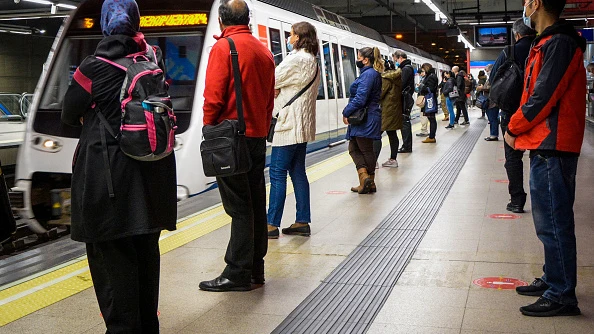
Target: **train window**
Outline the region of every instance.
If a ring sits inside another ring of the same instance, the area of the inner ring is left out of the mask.
[[[283,58],[282,51],[282,44],[280,30],[272,28],[269,28],[269,32],[271,45],[271,51],[273,55],[275,64],[275,66],[277,66],[282,62]]]
[[[341,46],[341,60],[344,76],[345,83],[346,97],[349,98],[350,96],[350,88],[351,84],[355,81],[356,77],[355,53],[354,49],[349,47]]]
[[[339,50],[337,44],[332,43],[332,48],[334,63],[336,79],[337,91],[338,98],[342,98],[344,97],[343,93],[342,78],[341,66],[341,62],[338,61],[339,57]]]
[[[317,100],[323,100],[325,99],[324,84],[324,80],[320,80],[319,86],[318,89],[318,93]],[[322,68],[321,61],[319,57],[317,57],[318,64],[318,68],[321,70]]]
[[[325,69],[325,75],[327,84],[328,98],[331,99],[335,99],[334,86],[335,83],[334,80],[331,67],[332,65],[330,51],[331,53],[330,47],[330,43],[326,41],[323,41],[323,49]]]
[[[147,34],[146,41],[152,45],[157,45],[163,50],[163,56],[166,66],[167,80],[170,85],[169,91],[178,120],[178,128],[177,133],[184,133],[189,127],[196,85],[197,71],[200,60],[204,38],[202,34],[152,37]],[[75,71],[82,61],[89,55],[93,54],[102,36],[80,38],[74,37],[67,38],[57,55],[41,98],[39,109],[34,122],[35,131],[46,134],[76,138],[79,132],[68,128],[60,122],[60,115],[62,107],[63,99]]]

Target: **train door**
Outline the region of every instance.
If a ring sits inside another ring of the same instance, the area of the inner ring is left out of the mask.
[[[290,23],[284,22],[274,19],[269,19],[268,25],[270,40],[270,49],[273,54],[275,65],[278,66],[282,61],[288,52],[286,45],[287,38],[289,37],[292,25]]]
[[[323,49],[325,62],[330,64],[326,69],[329,74],[328,96],[329,94],[328,106],[329,128],[330,126],[329,138],[330,144],[338,141],[339,132],[338,129],[339,125],[342,124],[342,110],[339,110],[338,105],[338,100],[344,98],[343,87],[342,72],[340,68],[340,63],[338,55],[338,39],[334,36],[329,36],[328,43],[325,43]]]

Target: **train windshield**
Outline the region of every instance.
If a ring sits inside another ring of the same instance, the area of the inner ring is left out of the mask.
[[[178,121],[178,129],[175,133],[184,133],[189,127],[198,74],[207,23],[212,1],[181,1],[189,4],[182,12],[173,8],[162,8],[170,2],[144,1],[145,11],[141,5],[141,30],[149,44],[159,46],[163,52],[166,68],[167,80],[170,85],[169,93],[171,97]],[[80,135],[80,128],[73,128],[61,123],[61,113],[64,97],[77,68],[87,56],[94,54],[96,47],[103,37],[100,28],[100,9],[95,6],[97,2],[87,1],[79,10],[73,19],[62,43],[56,54],[46,83],[41,92],[41,98],[34,121],[35,132],[51,135],[76,138]]]

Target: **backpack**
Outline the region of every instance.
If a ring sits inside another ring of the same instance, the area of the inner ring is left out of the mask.
[[[122,85],[120,97],[122,114],[121,119],[120,133],[116,135],[102,113],[98,111],[97,114],[102,124],[101,132],[105,128],[112,136],[118,140],[123,153],[132,158],[141,161],[156,161],[166,157],[172,153],[175,139],[176,117],[173,111],[171,99],[168,93],[168,87],[163,70],[159,67],[155,48],[148,46],[146,52],[136,53],[114,61],[99,57],[96,58],[125,71],[126,75]],[[106,151],[106,143],[102,137],[102,142]]]
[[[504,63],[499,67],[493,79],[490,91],[489,99],[498,106],[501,110],[514,112],[519,108],[523,91],[524,75],[524,69],[515,61],[514,54],[514,48],[512,45],[511,50],[511,57],[508,57]]]
[[[472,90],[472,81],[466,77],[464,77],[465,87],[464,93],[466,94],[470,94]]]

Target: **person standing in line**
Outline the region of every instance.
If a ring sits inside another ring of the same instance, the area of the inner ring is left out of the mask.
[[[159,320],[157,316],[159,289],[160,265],[159,238],[162,230],[176,230],[177,196],[176,166],[174,153],[158,161],[144,162],[130,158],[121,151],[119,141],[108,134],[103,142],[101,133],[108,125],[113,133],[119,133],[122,113],[120,95],[126,72],[101,59],[117,61],[131,54],[153,51],[160,68],[165,71],[162,52],[158,47],[148,45],[139,30],[140,16],[138,5],[134,0],[107,0],[102,4],[100,25],[104,37],[99,43],[94,54],[86,58],[76,70],[69,88],[64,98],[62,122],[74,126],[82,126],[82,131],[73,161],[72,189],[71,239],[86,243],[87,257],[97,299],[108,333],[159,333]],[[100,120],[99,112],[104,116],[105,123]],[[103,153],[110,157],[104,161]]]
[[[477,101],[479,101],[479,97],[484,95],[484,93],[478,89],[481,88],[486,85],[488,79],[486,75],[484,70],[480,70],[482,71],[479,71],[476,92]],[[481,115],[478,119],[484,119],[486,115],[486,110],[479,106],[481,110]]]
[[[227,119],[237,119],[235,88],[228,38],[233,40],[239,55],[239,65],[241,72],[243,109],[246,128],[246,141],[251,155],[252,167],[247,173],[216,178],[224,209],[231,218],[231,235],[225,257],[226,267],[220,276],[212,280],[200,282],[199,288],[206,291],[220,292],[231,291],[251,291],[251,283],[258,285],[264,284],[264,258],[267,252],[268,239],[267,234],[266,195],[264,171],[266,156],[266,139],[272,116],[274,105],[275,65],[270,51],[256,38],[252,35],[250,28],[250,12],[245,0],[222,0],[219,9],[219,22],[222,33],[210,52],[206,74],[206,84],[204,94],[204,125],[215,125]]]
[[[360,71],[360,75],[353,83],[350,88],[350,97],[349,102],[343,111],[343,122],[348,125],[346,137],[349,142],[349,152],[356,166],[359,180],[359,185],[351,188],[351,191],[361,194],[376,192],[375,174],[376,157],[373,146],[373,141],[381,139],[381,115],[380,100],[382,88],[381,74],[384,70],[384,63],[378,48],[365,47],[359,50],[356,64]],[[357,125],[348,124],[348,117],[355,112],[367,107],[367,119],[363,124]]]
[[[455,105],[457,110],[455,122],[456,124],[459,122],[460,114],[462,113],[466,121],[459,124],[462,125],[468,125],[470,124],[467,110],[466,105],[465,82],[463,73],[460,70],[458,66],[455,66],[451,69],[455,76],[456,85],[460,96],[456,98]]]
[[[518,111],[512,116],[504,138],[511,147],[518,150],[530,150],[530,189],[533,219],[537,235],[544,247],[544,274],[530,285],[515,288],[520,295],[541,296],[535,303],[519,308],[522,315],[543,317],[554,316],[573,316],[581,314],[575,289],[577,284],[577,257],[574,210],[577,166],[585,131],[586,95],[586,74],[583,63],[586,42],[569,22],[559,19],[565,5],[565,0],[529,0],[524,3],[523,18],[526,25],[535,29],[538,33],[526,63],[525,88]]]
[[[396,69],[394,63],[390,61],[386,61],[386,70],[382,75],[381,109],[382,117],[382,131],[386,132],[388,136],[390,145],[390,158],[381,165],[384,167],[398,168],[398,164],[397,157],[399,145],[399,139],[397,135],[397,130],[401,130],[403,121],[402,102],[402,77],[402,70]],[[379,156],[379,152],[377,152],[376,156]]]
[[[414,101],[412,96],[414,92],[414,69],[411,61],[407,59],[407,54],[402,51],[396,51],[393,55],[396,67],[402,70],[401,78],[402,76],[402,98],[403,122],[401,132],[403,144],[397,153],[412,153],[412,127],[410,118],[412,109],[414,105]]]
[[[284,60],[275,68],[275,87],[277,95],[275,101],[274,114],[278,116],[272,143],[271,161],[269,171],[271,186],[267,219],[268,223],[268,239],[275,239],[279,237],[279,229],[284,209],[286,195],[287,173],[291,176],[296,202],[296,222],[289,227],[282,229],[282,234],[307,236],[311,234],[310,225],[311,219],[309,182],[306,174],[305,163],[307,142],[315,140],[316,130],[316,100],[320,77],[316,58],[319,53],[317,34],[315,27],[308,22],[298,22],[293,25],[287,42],[287,46],[290,52]],[[310,87],[289,106],[283,107],[310,83]]]
[[[441,81],[438,86],[438,88],[440,92],[440,105],[444,114],[444,119],[441,120],[443,121],[449,121],[449,110],[447,104],[446,97],[443,92],[443,89],[447,81],[446,72],[442,72],[442,76]]]
[[[455,81],[453,77],[453,73],[450,71],[448,71],[444,73],[445,75],[446,81],[443,87],[443,93],[445,97],[446,101],[447,108],[450,114],[449,121],[449,125],[444,128],[449,129],[455,128],[454,127],[455,116],[454,111],[454,106],[450,95],[454,90],[455,85]]]
[[[422,96],[426,96],[431,93],[433,94],[433,99],[436,104],[436,98],[438,82],[438,79],[433,68],[431,64],[426,63],[421,66],[421,77],[423,78],[419,89],[419,94]],[[425,143],[436,143],[435,137],[437,128],[436,113],[431,113],[427,112],[426,105],[421,111],[428,119],[430,123],[430,132],[428,138],[427,138],[421,142]]]
[[[515,150],[508,145],[507,142],[504,142],[505,156],[505,162],[504,166],[506,170],[509,182],[508,189],[511,199],[507,205],[506,209],[515,213],[523,213],[527,195],[524,190],[524,180],[523,163],[522,159],[524,154],[523,150]],[[513,23],[512,31],[516,42],[513,49],[515,62],[524,72],[526,60],[528,57],[532,43],[536,36],[536,31],[524,24],[522,18]],[[500,124],[503,135],[507,131],[507,127],[511,118],[519,108],[519,104],[510,110],[501,109],[501,117]],[[496,73],[500,66],[506,62],[511,52],[511,48],[507,48],[506,52],[502,52],[496,62],[493,68],[493,73]]]

